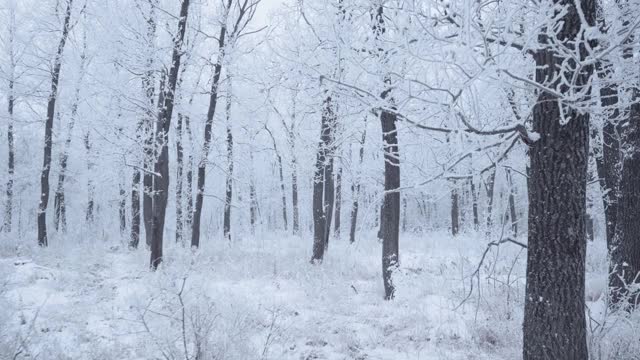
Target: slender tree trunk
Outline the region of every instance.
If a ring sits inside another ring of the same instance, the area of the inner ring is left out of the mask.
[[[143,121],[142,131],[144,138],[144,157],[143,166],[145,171],[142,173],[143,191],[142,195],[143,199],[142,211],[145,234],[145,242],[148,248],[151,246],[152,235],[153,187],[153,166],[156,156],[154,146],[155,131],[154,124],[158,118],[156,112],[161,103],[155,104],[155,80],[154,61],[156,54],[155,40],[156,36],[156,23],[155,10],[157,6],[157,0],[149,0],[149,14],[147,20],[146,48],[147,52],[146,65],[146,71],[142,79],[142,85],[145,92],[147,102],[146,115]],[[160,96],[163,91],[163,84],[161,79],[161,87],[159,91]]]
[[[341,214],[342,192],[342,178],[343,168],[341,165],[337,173],[336,177],[335,198],[335,204],[334,227],[334,236],[338,239],[340,235],[341,219]]]
[[[14,96],[13,88],[14,86],[14,81],[10,79],[9,88],[8,112],[9,116],[8,121],[7,139],[8,149],[8,178],[6,188],[6,198],[4,220],[4,231],[8,233],[12,231],[13,201],[13,188],[15,169],[15,150],[13,120]]]
[[[187,182],[186,191],[186,210],[185,229],[191,230],[192,226],[194,200],[193,197],[193,177],[194,159],[193,155],[194,151],[194,145],[193,138],[190,126],[190,119],[187,115],[184,118],[185,127],[189,138],[190,146],[190,150],[188,158],[186,178]]]
[[[16,25],[15,20],[15,10],[11,6],[10,11],[8,45],[9,59],[9,76],[7,97],[8,101],[8,105],[7,109],[8,115],[7,134],[8,156],[7,169],[8,167],[8,175],[6,187],[6,197],[3,228],[6,233],[12,232],[13,204],[14,193],[13,189],[15,172],[15,153],[14,130],[14,115],[15,93],[14,89],[15,83],[15,76],[16,62],[14,50],[15,30]]]
[[[472,207],[473,215],[474,229],[477,231],[480,227],[480,222],[478,208],[478,194],[476,191],[475,185],[473,177],[472,177],[469,182],[470,183],[470,187],[472,199]]]
[[[487,182],[485,184],[486,191],[487,197],[487,231],[486,229],[487,234],[490,234],[492,230],[493,224],[492,214],[494,198],[495,178],[497,170],[495,167],[494,169],[490,171]]]
[[[620,196],[617,200],[618,214],[617,212],[615,235],[610,254],[611,258],[609,284],[611,291],[611,299],[612,305],[620,305],[622,300],[628,300],[631,306],[635,307],[640,304],[640,291],[634,288],[640,281],[640,242],[638,238],[640,231],[640,184],[640,104],[637,103],[639,89],[632,89],[634,101],[630,107],[628,120],[621,135],[621,142],[625,151],[622,157],[622,170],[619,185]]]
[[[183,227],[184,223],[183,214],[183,188],[184,156],[182,137],[183,117],[181,113],[178,113],[176,132],[176,191],[175,195],[176,207],[176,233],[175,235],[176,243],[182,243],[184,230]]]
[[[140,215],[140,187],[141,175],[140,170],[134,168],[133,173],[132,181],[131,198],[131,234],[129,246],[132,248],[137,248],[139,244],[140,236],[140,224],[141,220]]]
[[[299,214],[298,185],[297,162],[297,158],[295,142],[296,102],[297,90],[293,95],[293,105],[291,123],[289,127],[289,138],[291,154],[291,171],[292,193],[293,226],[293,233],[296,234],[299,232],[299,226],[300,218]]]
[[[231,112],[232,98],[231,77],[227,78],[229,82],[228,86],[226,110],[226,131],[227,135],[226,139],[227,151],[227,173],[225,191],[225,200],[224,209],[223,228],[224,238],[229,241],[231,240],[231,209],[233,194],[233,173],[234,169],[233,150],[233,136],[231,124]]]
[[[353,181],[352,186],[352,194],[353,202],[352,200],[350,235],[350,242],[353,243],[355,242],[355,238],[357,226],[357,222],[359,207],[360,186],[361,178],[362,167],[364,158],[364,148],[366,137],[366,127],[367,123],[365,117],[365,122],[359,149],[359,163],[357,173]]]
[[[170,124],[174,105],[174,98],[178,76],[180,69],[182,46],[186,30],[186,25],[188,14],[189,0],[182,0],[177,34],[173,41],[172,60],[167,83],[167,87],[164,93],[164,97],[156,126],[156,147],[161,149],[154,167],[157,176],[154,177],[153,186],[153,208],[151,253],[150,262],[151,268],[155,270],[162,261],[163,251],[163,234],[165,219],[169,188],[169,159],[168,148]]]
[[[87,181],[88,198],[87,205],[85,213],[85,219],[88,224],[92,224],[94,221],[94,210],[95,186],[93,182],[91,174],[93,173],[94,169],[94,163],[92,157],[92,146],[90,138],[90,133],[88,130],[85,134],[84,141],[87,159],[87,170],[89,175]]]
[[[68,0],[64,18],[64,23],[60,40],[55,57],[53,69],[51,75],[51,90],[48,98],[47,115],[45,126],[44,148],[43,165],[41,175],[41,186],[40,199],[37,218],[38,222],[38,244],[41,246],[48,246],[46,215],[50,191],[49,178],[51,163],[53,127],[53,123],[58,92],[58,87],[60,74],[62,63],[62,58],[70,27],[70,23],[73,0]]]
[[[74,100],[71,111],[71,115],[67,129],[67,137],[65,141],[64,146],[59,158],[59,170],[57,186],[54,197],[54,221],[56,232],[61,227],[62,231],[66,232],[67,227],[66,218],[66,206],[64,189],[69,153],[73,135],[73,131],[77,117],[80,98],[81,83],[86,72],[86,55],[87,43],[86,32],[83,35],[83,46],[81,56],[80,75],[76,85]]]
[[[453,181],[451,191],[451,231],[453,236],[458,235],[459,231],[459,213],[460,215],[459,197],[457,185],[455,181]]]
[[[518,236],[518,222],[516,209],[515,202],[515,190],[512,175],[510,170],[506,168],[506,173],[507,181],[509,188],[509,195],[508,197],[510,216],[512,233],[514,238]]]
[[[252,234],[255,234],[255,230],[257,222],[258,212],[257,194],[256,193],[254,174],[254,162],[253,151],[251,148],[250,152],[251,172],[249,187],[250,209],[250,220],[251,230]]]
[[[126,200],[127,194],[125,189],[124,184],[120,183],[119,186],[119,213],[120,235],[124,235],[126,231]]]
[[[603,130],[603,162],[604,182],[607,187],[605,202],[605,216],[607,220],[607,230],[613,229],[613,238],[609,245],[610,253],[610,268],[609,285],[611,293],[610,308],[626,308],[629,304],[633,309],[640,304],[640,292],[635,287],[640,281],[640,242],[638,236],[640,227],[638,220],[640,213],[640,160],[640,106],[639,102],[640,89],[632,86],[629,90],[632,105],[626,111],[622,124],[615,126],[616,119],[610,117],[605,123]],[[623,65],[635,75],[634,53],[638,51],[635,36],[631,35],[623,45]],[[617,90],[614,86],[601,89],[611,96],[602,100],[604,105],[605,100],[609,100],[613,106],[617,105]],[[629,26],[631,22],[629,16],[629,2],[620,2],[623,18],[623,25]],[[610,64],[606,64],[605,75],[610,72]],[[615,177],[616,173],[620,173],[619,178]],[[615,112],[611,115],[620,115]]]
[[[311,262],[314,263],[321,262],[328,245],[329,229],[330,231],[332,205],[329,199],[333,200],[333,152],[332,152],[336,119],[332,97],[328,94],[324,101],[321,122],[321,133],[316,158],[313,188],[312,207],[314,236],[313,251]]]
[[[233,1],[229,0],[226,7],[226,13],[224,17],[218,38],[218,46],[219,52],[217,61],[214,67],[213,77],[210,94],[210,101],[205,124],[203,154],[198,166],[196,198],[193,216],[191,246],[197,248],[200,244],[200,227],[202,210],[204,198],[206,168],[207,160],[210,148],[213,129],[213,120],[217,106],[218,92],[225,53],[225,44],[227,32],[227,28],[226,21]]]
[[[523,360],[562,359],[582,360],[589,357],[586,338],[585,294],[585,260],[586,248],[585,225],[589,130],[589,114],[580,112],[565,104],[560,108],[558,99],[548,92],[540,92],[533,113],[533,129],[541,138],[530,146],[528,249],[523,334]],[[566,11],[554,29],[558,37],[551,42],[542,32],[538,38],[541,45],[535,54],[536,65],[535,82],[565,94],[567,90],[559,75],[567,79],[575,79],[576,88],[590,86],[590,78],[593,70],[592,66],[582,66],[580,74],[564,69],[576,69],[575,61],[553,50],[553,46],[565,46],[571,49],[575,43],[577,35],[582,29],[581,18],[583,13],[588,26],[595,26],[595,0],[586,0],[579,2],[564,0],[554,0],[555,4],[563,6]],[[588,53],[582,44],[577,52],[581,62]],[[583,8],[580,16],[575,6],[576,2]],[[562,124],[564,118],[569,122]]]
[[[605,220],[606,239],[609,251],[611,251],[613,247],[618,211],[618,205],[620,194],[620,173],[622,170],[622,155],[620,147],[620,130],[618,124],[620,120],[620,112],[618,106],[618,92],[617,85],[612,82],[600,88],[601,105],[606,109],[608,116],[604,119],[604,123],[601,140],[602,150],[596,154],[596,161],[598,176],[603,196],[603,200]],[[602,79],[607,79],[612,71],[612,64],[608,63],[600,63],[598,74]]]

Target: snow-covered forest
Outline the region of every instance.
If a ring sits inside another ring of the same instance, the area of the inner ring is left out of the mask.
[[[640,1],[629,0],[0,0],[0,359],[306,359],[432,359],[621,360],[640,359]]]

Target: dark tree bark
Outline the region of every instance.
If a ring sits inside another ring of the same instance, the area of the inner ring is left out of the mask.
[[[313,188],[312,207],[314,236],[313,251],[311,262],[316,263],[322,261],[326,250],[328,246],[328,240],[331,223],[331,218],[333,195],[333,158],[334,134],[336,119],[332,98],[329,94],[324,100],[323,109],[321,120],[321,133],[316,158]]]
[[[140,224],[141,220],[140,213],[140,187],[141,175],[140,170],[134,168],[133,173],[132,181],[131,198],[131,224],[130,241],[129,246],[132,248],[137,248],[139,244],[140,236]]]
[[[385,292],[385,299],[389,300],[394,298],[395,287],[392,280],[392,273],[399,264],[399,240],[400,194],[398,190],[400,187],[400,164],[396,123],[397,119],[396,115],[389,112],[383,111],[380,116],[383,136],[385,165],[385,194],[381,211],[380,234],[383,243],[382,258],[382,267]]]
[[[95,186],[91,175],[94,170],[94,163],[92,157],[92,146],[90,138],[90,133],[88,130],[85,134],[84,141],[87,159],[87,169],[89,175],[87,181],[87,192],[88,194],[87,205],[85,213],[85,219],[88,224],[92,224],[94,221],[94,211]]]
[[[213,120],[217,106],[218,94],[223,63],[225,52],[225,43],[227,39],[227,18],[232,4],[232,0],[228,0],[226,8],[226,13],[222,22],[218,39],[218,47],[219,51],[217,61],[214,67],[213,78],[210,93],[210,98],[204,132],[204,138],[203,155],[198,165],[197,183],[195,207],[193,215],[191,247],[199,247],[200,241],[200,228],[202,209],[204,198],[205,181],[207,158],[210,150],[213,127]]]
[[[514,239],[518,234],[518,224],[517,213],[515,203],[515,188],[513,182],[512,174],[510,169],[506,169],[506,175],[507,181],[509,188],[508,203],[509,201],[509,210],[511,225],[512,232]]]
[[[523,336],[523,360],[552,359],[573,359],[580,360],[589,358],[586,337],[585,296],[585,261],[586,245],[585,226],[589,128],[589,114],[580,112],[564,104],[560,109],[558,99],[551,93],[540,91],[533,113],[533,130],[540,135],[540,139],[532,144],[529,150],[530,155],[528,248]],[[534,55],[536,63],[535,81],[563,94],[569,91],[558,75],[568,79],[575,79],[575,87],[579,89],[589,85],[593,66],[582,67],[579,74],[575,74],[575,60],[567,58],[555,50],[554,46],[563,46],[572,49],[582,26],[575,4],[581,4],[581,10],[589,26],[595,26],[595,0],[577,2],[566,0],[554,0],[555,4],[562,6],[566,11],[556,27],[557,39],[552,42],[541,32],[538,39],[541,45]],[[583,44],[578,51],[580,61],[588,54]],[[569,122],[562,124],[564,118]]]
[[[394,298],[395,287],[392,278],[393,271],[399,266],[399,236],[400,214],[400,164],[397,129],[397,115],[393,112],[382,110],[380,114],[384,152],[384,195],[383,202],[380,212],[380,223],[379,236],[382,241],[382,270],[385,293],[385,299],[390,300]],[[376,10],[375,22],[373,28],[376,42],[382,42],[381,38],[386,31],[383,13],[383,6],[378,6]],[[381,94],[381,99],[387,103],[392,110],[396,109],[391,93],[391,82],[389,77],[384,77],[385,88]],[[378,44],[380,62],[385,65],[387,55]]]
[[[183,239],[184,226],[183,211],[183,189],[184,157],[184,153],[182,139],[183,115],[178,112],[176,131],[176,191],[175,195],[176,207],[176,232],[175,237],[176,243],[182,243]]]
[[[451,231],[453,236],[458,235],[459,231],[459,213],[460,215],[459,197],[457,185],[455,181],[453,181],[451,191]]]
[[[469,182],[470,184],[470,188],[472,200],[472,207],[473,215],[474,229],[477,231],[480,227],[480,221],[478,209],[478,194],[476,191],[475,185],[473,177],[471,177]]]
[[[126,230],[126,200],[127,194],[123,184],[121,182],[119,190],[119,217],[120,231],[121,235],[125,234]]]
[[[193,177],[194,159],[193,155],[194,149],[194,143],[190,125],[190,119],[187,115],[184,118],[184,124],[189,138],[190,148],[187,165],[186,182],[187,180],[186,191],[186,210],[185,229],[191,230],[192,226],[194,200],[193,197]]]
[[[8,41],[9,60],[9,76],[7,97],[8,103],[7,111],[8,115],[7,133],[8,159],[7,165],[8,173],[6,188],[6,197],[3,227],[5,232],[8,233],[12,231],[13,208],[13,200],[14,194],[13,190],[15,170],[15,153],[14,130],[14,115],[15,93],[14,87],[15,85],[15,76],[16,62],[14,50],[15,30],[15,13],[13,9],[10,9],[10,17]]]
[[[186,25],[188,14],[189,0],[182,0],[177,33],[173,40],[172,60],[167,81],[167,87],[164,92],[164,97],[156,126],[156,148],[160,148],[160,152],[155,163],[154,169],[156,173],[153,183],[153,200],[152,237],[150,264],[151,268],[155,270],[162,261],[163,241],[163,235],[169,188],[169,158],[168,149],[170,125],[174,103],[174,98],[178,76],[180,69],[182,50],[181,50],[186,30]]]
[[[225,191],[225,202],[224,206],[223,229],[224,238],[229,241],[231,240],[231,209],[233,194],[233,173],[234,169],[233,150],[233,136],[231,124],[231,108],[232,102],[231,79],[229,76],[229,84],[227,96],[226,113],[226,120],[227,124],[226,128],[227,138],[226,136],[227,154],[227,173]]]
[[[51,168],[53,125],[56,103],[58,95],[58,87],[62,63],[63,53],[68,36],[70,24],[73,0],[68,0],[64,18],[62,33],[58,46],[51,75],[51,90],[48,98],[47,113],[45,124],[44,151],[42,172],[41,173],[41,188],[37,219],[38,223],[38,245],[43,246],[48,246],[46,215],[50,193],[49,176]]]
[[[359,154],[359,163],[358,167],[357,174],[353,180],[351,187],[352,194],[351,222],[350,227],[350,243],[354,243],[357,227],[357,222],[359,207],[360,185],[363,160],[364,160],[364,148],[366,137],[366,117],[365,120],[365,125],[360,143]]]
[[[335,204],[334,227],[334,236],[338,239],[340,235],[341,219],[341,214],[342,192],[342,176],[343,168],[341,165],[336,175],[335,198]]]

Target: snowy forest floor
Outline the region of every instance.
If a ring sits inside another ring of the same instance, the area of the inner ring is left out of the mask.
[[[478,234],[467,234],[453,238],[444,232],[401,235],[401,267],[395,278],[397,299],[384,302],[380,258],[381,247],[373,234],[350,246],[345,239],[332,239],[326,259],[321,265],[310,265],[311,239],[271,233],[227,243],[205,238],[204,247],[197,253],[173,244],[165,244],[165,262],[155,274],[148,270],[148,253],[144,248],[132,252],[122,245],[95,240],[57,239],[46,250],[7,237],[0,242],[0,359],[18,358],[61,359],[475,359],[516,359],[521,357],[521,331],[526,251],[514,244],[504,244],[488,253],[469,299],[459,306],[470,292],[471,277],[489,240]],[[638,316],[618,317],[605,313],[603,292],[606,281],[607,262],[604,244],[597,241],[589,245],[587,265],[587,296],[590,318],[588,325],[590,348],[594,359],[621,359],[620,354],[638,350]]]

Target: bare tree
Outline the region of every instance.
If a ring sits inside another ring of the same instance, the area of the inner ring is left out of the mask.
[[[71,25],[71,17],[73,0],[67,0],[67,4],[63,22],[62,32],[56,53],[54,58],[53,67],[51,74],[51,90],[48,98],[47,113],[45,124],[44,149],[43,164],[41,175],[41,188],[37,219],[38,223],[38,244],[43,247],[48,245],[46,214],[50,192],[49,177],[51,168],[53,125],[54,118],[56,111],[56,103],[58,95],[58,87],[62,63],[63,52],[66,44]]]
[[[384,197],[381,209],[379,234],[383,243],[382,256],[382,269],[385,292],[385,299],[390,300],[394,298],[395,288],[392,278],[393,272],[399,264],[399,236],[400,214],[400,162],[398,142],[397,117],[396,108],[391,92],[391,81],[387,75],[384,81],[386,87],[382,92],[380,97],[382,101],[386,102],[390,110],[380,110],[380,117],[384,150]],[[374,35],[378,43],[386,31],[383,10],[383,6],[379,5],[375,11]],[[380,60],[382,64],[386,63],[388,54],[383,52],[383,47],[378,45]]]
[[[166,88],[163,92],[165,97],[159,103],[163,104],[159,114],[155,129],[156,147],[160,149],[154,167],[156,175],[153,180],[153,204],[152,235],[150,265],[153,270],[162,262],[163,250],[163,235],[169,188],[169,158],[168,149],[170,125],[174,104],[174,98],[181,62],[183,41],[185,36],[189,5],[190,0],[182,0],[179,17],[177,34],[173,37],[173,46],[171,62]]]
[[[203,155],[198,165],[197,184],[195,207],[193,215],[191,247],[199,247],[200,241],[200,225],[204,195],[207,159],[211,144],[213,125],[213,119],[216,111],[221,74],[228,46],[233,44],[252,19],[260,0],[236,0],[235,5],[237,12],[231,26],[228,25],[229,18],[234,4],[234,0],[226,0],[226,5],[223,1],[224,13],[222,17],[220,31],[218,38],[218,56],[213,71],[213,77],[211,86],[209,106],[206,119],[204,133]]]
[[[231,76],[228,76],[227,98],[226,109],[226,126],[227,164],[227,168],[225,192],[224,214],[223,223],[223,237],[229,241],[231,240],[231,210],[233,194],[233,171],[234,167],[233,152],[233,135],[231,122],[232,90]]]
[[[59,229],[60,223],[63,232],[66,232],[66,208],[64,187],[70,148],[73,137],[73,131],[77,117],[81,91],[81,85],[87,69],[87,57],[86,53],[87,47],[87,42],[86,31],[83,31],[83,38],[82,49],[80,57],[81,61],[80,65],[79,74],[75,90],[74,101],[72,105],[70,118],[67,127],[67,136],[62,150],[59,157],[59,170],[57,186],[54,197],[54,218],[55,230]]]
[[[8,116],[7,133],[8,157],[8,177],[6,187],[6,197],[3,228],[6,233],[11,232],[12,227],[14,189],[13,191],[15,168],[15,152],[14,129],[14,109],[16,96],[14,88],[16,79],[16,70],[17,62],[15,50],[15,33],[16,29],[15,8],[15,4],[11,3],[9,8],[8,45],[9,65],[7,98],[8,102],[7,109]]]
[[[89,175],[87,180],[87,184],[88,196],[86,209],[85,214],[85,219],[88,224],[92,224],[94,220],[95,194],[95,185],[92,178],[92,174],[94,170],[95,165],[93,159],[92,149],[92,145],[90,137],[90,131],[87,131],[84,136],[84,142],[86,153],[87,170]]]
[[[316,157],[316,162],[313,183],[313,225],[314,233],[313,252],[311,262],[314,263],[322,261],[328,245],[329,235],[331,224],[331,215],[333,211],[333,168],[334,146],[334,134],[336,121],[336,117],[331,95],[327,95],[324,101],[321,119],[321,134]],[[326,89],[324,93],[329,93]]]

